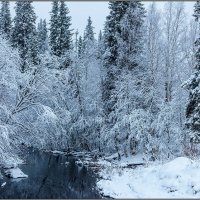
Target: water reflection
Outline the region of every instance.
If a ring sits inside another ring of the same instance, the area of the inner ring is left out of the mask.
[[[53,155],[49,153],[44,153],[30,149],[26,160],[27,164],[20,166],[23,172],[29,176],[27,179],[17,179],[15,182],[11,179],[6,178],[3,180],[7,182],[4,188],[0,188],[0,198],[100,198],[100,196],[95,189],[96,178],[92,171],[87,169],[85,166],[79,166],[75,163],[75,159],[72,157],[67,157],[63,155]],[[69,164],[65,165],[66,161]]]

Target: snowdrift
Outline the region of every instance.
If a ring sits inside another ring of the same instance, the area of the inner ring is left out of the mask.
[[[97,185],[103,194],[115,198],[200,198],[200,161],[193,161],[185,157],[179,157],[165,164],[161,165],[153,166],[139,167],[135,169],[123,169],[116,168],[112,170],[112,166],[109,171],[105,169],[99,175],[104,178],[98,182]]]

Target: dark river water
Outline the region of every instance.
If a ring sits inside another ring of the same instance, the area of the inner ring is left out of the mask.
[[[96,189],[96,185],[97,177],[92,170],[84,166],[80,166],[75,163],[76,160],[72,157],[67,157],[63,155],[52,155],[52,153],[46,153],[35,150],[29,149],[26,153],[28,158],[25,158],[26,164],[18,167],[29,177],[25,179],[10,179],[5,177],[0,183],[6,182],[6,185],[0,189],[0,198],[102,198]],[[65,163],[66,161],[69,162],[67,166]]]

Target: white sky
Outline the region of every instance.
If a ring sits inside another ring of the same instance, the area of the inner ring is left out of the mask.
[[[86,25],[87,19],[90,15],[91,16],[93,23],[94,28],[95,26],[95,32],[98,36],[99,31],[103,28],[106,17],[109,13],[108,4],[108,2],[89,1],[79,2],[81,1],[76,1],[74,2],[66,2],[70,12],[70,16],[72,17],[72,27],[74,30],[78,29],[80,34],[83,34],[84,29]],[[49,11],[50,13],[52,5],[52,2],[48,1],[44,2],[40,1],[34,1],[33,4],[37,16],[37,20],[38,22],[40,18],[45,19],[46,17],[47,22],[49,21],[50,17]],[[193,12],[193,6],[195,2],[191,2],[185,1],[185,5],[186,11],[189,16],[192,16]],[[166,2],[162,1],[158,1],[160,2],[156,2],[157,6],[157,8],[162,9],[163,9],[163,4]],[[13,17],[15,14],[14,7],[15,3],[11,1],[11,13]],[[147,2],[143,2],[146,8],[147,8],[151,1]]]

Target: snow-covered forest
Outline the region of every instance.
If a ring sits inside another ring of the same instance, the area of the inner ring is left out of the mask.
[[[71,152],[94,152],[101,157],[116,155],[117,160],[134,157],[139,155],[145,163],[171,160],[180,156],[191,157],[198,156],[200,152],[200,35],[199,27],[200,15],[200,1],[196,2],[194,8],[194,16],[189,18],[183,2],[166,2],[162,12],[153,1],[146,10],[141,1],[113,1],[108,3],[110,12],[106,19],[104,29],[98,33],[94,33],[92,18],[88,16],[87,24],[83,35],[71,28],[71,17],[66,1],[53,1],[49,22],[42,18],[36,25],[36,15],[31,1],[17,1],[15,7],[15,17],[11,18],[9,1],[2,1],[0,14],[0,166],[6,166],[21,163],[24,158],[20,156],[21,146],[33,147],[42,150],[55,150]]]

